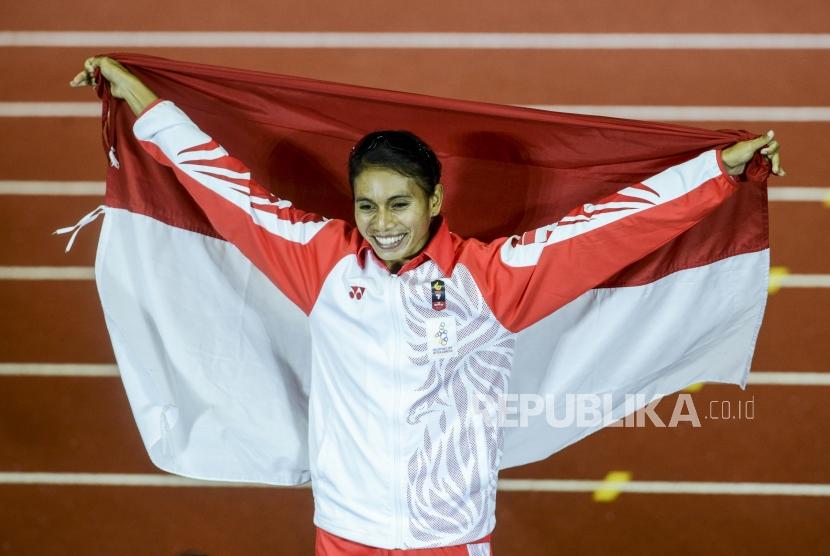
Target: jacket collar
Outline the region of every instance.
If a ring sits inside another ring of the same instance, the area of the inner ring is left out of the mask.
[[[452,234],[445,219],[440,215],[435,218],[432,225],[433,231],[425,247],[399,270],[398,275],[417,267],[428,259],[434,261],[445,276],[450,277],[454,268],[455,260],[455,247]],[[378,264],[386,268],[386,264],[376,256],[369,242],[364,237],[359,248],[357,257],[359,265],[363,268],[366,259],[370,257]]]

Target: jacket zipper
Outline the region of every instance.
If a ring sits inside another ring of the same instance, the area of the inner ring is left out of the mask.
[[[399,302],[398,296],[399,278],[398,274],[390,274],[390,295],[393,308],[393,359],[392,357],[394,382],[393,407],[394,436],[393,465],[393,490],[395,547],[402,547],[403,535],[403,513],[401,509],[401,502],[402,496],[400,492],[401,478],[400,473],[401,461],[400,406],[400,395],[401,383],[399,359],[399,347],[401,343]]]

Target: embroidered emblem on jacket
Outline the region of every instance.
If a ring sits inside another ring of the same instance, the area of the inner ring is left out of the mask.
[[[431,282],[432,302],[432,306],[434,310],[444,310],[446,307],[446,291],[444,282],[441,280],[434,280]]]

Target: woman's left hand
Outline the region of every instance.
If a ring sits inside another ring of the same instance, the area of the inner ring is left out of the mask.
[[[739,142],[725,149],[721,153],[721,159],[729,175],[739,175],[743,173],[747,162],[751,160],[755,153],[758,150],[769,159],[772,165],[772,173],[779,176],[785,176],[786,173],[781,166],[779,153],[780,145],[778,141],[774,139],[774,132],[771,130],[766,134],[750,140]]]
[[[105,56],[94,56],[86,59],[84,63],[84,69],[73,78],[69,85],[73,87],[95,86],[95,68],[100,68],[100,75],[110,83],[110,92],[113,97],[125,100],[137,117],[153,102],[158,99],[157,95],[146,86],[142,81],[116,60]]]

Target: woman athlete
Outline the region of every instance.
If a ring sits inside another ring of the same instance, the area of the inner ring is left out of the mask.
[[[516,334],[696,224],[741,186],[735,177],[759,149],[771,161],[773,174],[784,175],[773,133],[698,156],[608,198],[579,207],[558,222],[528,233],[487,243],[454,235],[440,214],[443,198],[440,161],[426,144],[408,131],[371,132],[355,145],[348,160],[356,226],[300,211],[251,180],[244,164],[228,153],[170,101],[162,100],[118,62],[106,57],[91,57],[70,84],[75,88],[94,84],[96,67],[109,83],[112,96],[126,101],[137,118],[132,132],[152,158],[171,168],[223,238],[237,246],[286,296],[308,315],[312,345],[309,409],[309,461],[314,495],[317,555],[440,555],[491,554],[489,537],[495,524],[495,498],[502,443],[501,429],[488,417],[507,390]],[[206,179],[203,165],[210,165],[212,177]],[[599,208],[614,201],[614,212]]]

